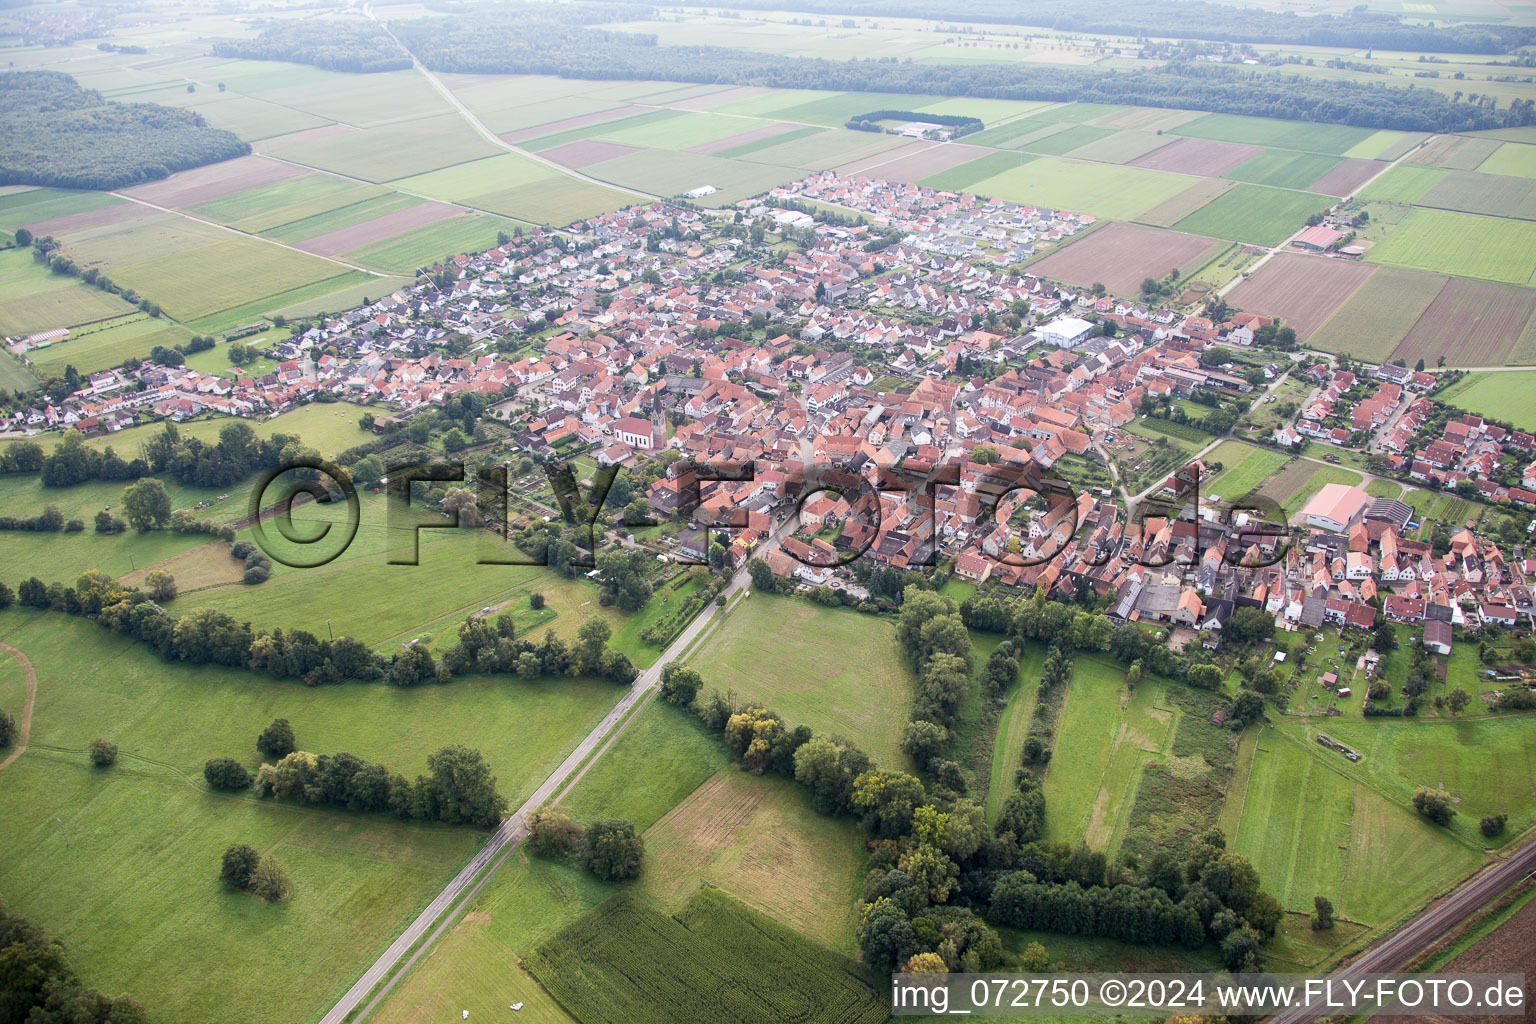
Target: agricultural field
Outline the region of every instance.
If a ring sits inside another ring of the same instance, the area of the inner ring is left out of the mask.
[[[1262,156],[1266,151],[1260,147],[1215,140],[1177,138],[1157,149],[1132,161],[1132,165],[1142,168],[1207,176],[1221,176]]]
[[[1328,483],[1341,483],[1358,486],[1362,479],[1360,474],[1350,470],[1305,459],[1295,459],[1268,480],[1260,490],[1261,494],[1280,505],[1290,517],[1298,515],[1310,497]]]
[[[1443,169],[1426,167],[1404,163],[1392,168],[1361,191],[1359,198],[1363,200],[1403,204],[1412,204],[1442,180],[1448,172]]]
[[[1382,265],[1308,338],[1309,347],[1335,353],[1347,353],[1357,358],[1376,361],[1389,360],[1449,279],[1445,277]]]
[[[1269,246],[1277,245],[1302,228],[1308,216],[1330,206],[1333,201],[1330,197],[1305,192],[1248,184],[1240,184],[1218,196],[1174,225],[1177,230]]]
[[[1481,163],[1477,167],[1478,171],[1485,174],[1494,174],[1536,178],[1536,146],[1507,142],[1500,146]]]
[[[1101,228],[1051,253],[1032,267],[1034,271],[1048,278],[1083,287],[1102,282],[1111,294],[1134,295],[1140,292],[1142,281],[1149,277],[1160,281],[1170,270],[1178,269],[1185,275],[1198,268],[1225,244],[1215,240],[1132,223],[1116,222]]]
[[[1162,686],[1149,680],[1128,696],[1121,668],[1079,655],[1066,696],[1065,709],[1052,746],[1054,752],[1043,781],[1047,809],[1047,838],[1074,844],[1085,839],[1096,848],[1107,847],[1120,815],[1129,811],[1134,778],[1144,753],[1163,751],[1170,733],[1172,713],[1163,707]]]
[[[1228,294],[1229,304],[1249,312],[1278,317],[1295,330],[1299,341],[1305,341],[1372,276],[1377,268],[1357,262],[1287,253],[1278,253]]]
[[[500,232],[510,233],[518,225],[499,216],[478,215],[454,216],[352,250],[344,254],[344,258],[392,272],[411,275],[418,268],[463,252],[478,252],[495,246]]]
[[[1146,210],[1137,217],[1137,221],[1162,227],[1172,227],[1180,221],[1236,186],[1232,181],[1216,178],[1195,178],[1189,186],[1169,199]]]
[[[1315,894],[1330,897],[1341,919],[1376,926],[1387,924],[1416,902],[1422,901],[1475,868],[1483,860],[1480,851],[1427,821],[1402,802],[1383,796],[1361,773],[1371,758],[1357,766],[1313,743],[1290,736],[1287,731],[1267,728],[1259,733],[1246,788],[1228,799],[1241,801],[1240,824],[1228,844],[1253,862],[1265,886],[1288,911],[1310,911]],[[1336,720],[1329,719],[1330,735]]]
[[[1536,218],[1536,179],[1491,175],[1467,171],[1448,171],[1441,180],[1423,193],[1416,201],[1416,205],[1495,217]]]
[[[792,726],[806,725],[817,732],[847,736],[881,766],[896,768],[907,764],[898,744],[914,694],[914,679],[898,648],[889,622],[846,610],[824,609],[805,601],[758,593],[736,606],[689,659],[709,687],[734,690],[739,703],[759,701],[781,713]],[[849,651],[860,651],[860,658],[849,659]]]
[[[1448,211],[1414,208],[1384,238],[1369,250],[1367,257],[1371,262],[1521,285],[1529,284],[1536,273],[1536,223],[1498,219]]]
[[[1498,140],[1457,135],[1440,135],[1434,137],[1416,151],[1405,158],[1405,163],[1456,170],[1471,170],[1479,166],[1501,147]]]
[[[1086,213],[1124,221],[1167,200],[1192,183],[1187,177],[1163,172],[1141,170],[1133,167],[1075,161],[1055,156],[1042,156],[1023,165],[976,182],[971,190],[980,195]]]
[[[1529,431],[1536,430],[1536,409],[1531,401],[1531,396],[1536,393],[1536,370],[1523,370],[1514,372],[1472,373],[1437,395],[1437,399],[1478,414],[1508,421],[1518,428]]]
[[[211,666],[166,664],[142,648],[89,622],[50,613],[0,613],[0,636],[31,658],[40,678],[29,751],[5,770],[0,806],[14,840],[0,850],[0,871],[9,904],[67,942],[78,966],[107,991],[129,990],[171,1020],[287,1021],[297,1006],[318,1012],[338,978],[349,976],[479,844],[475,831],[206,792],[200,766],[210,756],[234,756],[251,768],[259,762],[254,735],[276,716],[289,718],[304,748],[326,752],[350,750],[412,776],[424,770],[428,752],[459,741],[482,749],[510,800],[531,790],[617,698],[611,683],[580,680],[457,679],[453,686],[401,690],[381,683],[311,688]],[[224,889],[217,881],[218,853],[240,840],[282,859],[294,878],[295,897],[272,908]],[[108,772],[90,769],[82,748],[97,735],[118,743],[120,763]],[[124,954],[126,938],[167,952],[149,959]],[[260,997],[255,989],[275,982],[286,992],[281,1005]],[[211,984],[186,986],[189,969]]]
[[[1221,463],[1224,469],[1203,484],[1202,490],[1219,495],[1226,501],[1236,500],[1259,487],[1288,461],[1285,455],[1266,448],[1261,448],[1238,441],[1224,441],[1203,460],[1208,466],[1215,462]]]
[[[1186,137],[1320,154],[1342,155],[1372,136],[1369,130],[1339,125],[1312,124],[1228,114],[1209,114],[1171,130],[1175,134]]]
[[[1512,352],[1536,310],[1536,289],[1456,278],[1450,278],[1393,353],[1393,357],[1405,359],[1411,367],[1421,357],[1431,366],[1443,355],[1448,365],[1495,366],[1509,361]]]
[[[81,325],[102,322],[131,313],[135,309],[118,297],[71,278],[53,274],[32,261],[30,250],[13,249],[0,253],[0,336],[20,336],[61,327],[77,328]]]
[[[1028,644],[1023,652],[1017,681],[1007,696],[1007,705],[999,717],[994,740],[992,771],[985,808],[988,820],[994,821],[1009,793],[1015,770],[1022,764],[1022,754],[1037,697],[1041,671],[1047,651],[1042,645]]]
[[[1268,149],[1229,171],[1223,176],[1253,184],[1303,190],[1342,164],[1341,158],[1309,153],[1299,153],[1276,149]]]
[[[676,917],[670,917],[622,894],[557,932],[524,961],[528,970],[580,1024],[643,1024],[684,1020],[702,1022],[776,1022],[791,1018],[810,1024],[872,1024],[885,1020],[890,1012],[883,996],[855,963],[823,948],[713,889],[697,891]],[[658,962],[669,965],[665,972],[652,969]]]

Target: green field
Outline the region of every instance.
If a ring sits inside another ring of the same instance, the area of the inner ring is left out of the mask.
[[[1008,704],[999,717],[993,749],[992,773],[987,792],[986,813],[989,821],[994,821],[1012,788],[1014,773],[1022,764],[1022,753],[1038,694],[1039,681],[1047,650],[1039,644],[1027,645],[1021,659],[1018,679],[1007,698]]]
[[[1536,411],[1530,398],[1536,389],[1536,370],[1521,370],[1512,372],[1470,373],[1437,396],[1440,400],[1472,412],[1513,423],[1516,427],[1527,431],[1536,430]]]
[[[1269,246],[1278,244],[1303,227],[1310,215],[1326,209],[1334,202],[1332,198],[1316,194],[1249,184],[1241,184],[1218,196],[1174,225],[1177,230]]]
[[[1307,340],[1310,347],[1334,353],[1348,353],[1357,358],[1380,361],[1387,360],[1445,284],[1446,278],[1383,265]]]
[[[1055,156],[1042,156],[1023,165],[994,175],[976,183],[972,191],[980,195],[1117,219],[1129,219],[1177,194],[1191,183],[1187,176],[1132,167],[1074,161]]]
[[[497,150],[483,139],[455,112],[393,123],[355,132],[348,132],[282,146],[274,151],[284,159],[372,182],[385,182],[496,154]]]
[[[476,215],[452,218],[419,228],[346,254],[348,259],[368,266],[406,274],[412,273],[418,268],[464,252],[479,252],[495,246],[500,232],[511,233],[516,225],[512,221],[495,216]]]
[[[853,962],[810,941],[717,891],[705,889],[696,893],[674,919],[622,894],[562,929],[524,960],[528,969],[581,1024],[639,1024],[777,1022],[792,1019],[809,1024],[874,1024],[885,1021],[891,1011],[872,979]]]
[[[111,268],[113,281],[159,303],[169,315],[185,321],[195,320],[271,296],[339,276],[347,270],[335,263],[274,245],[248,239],[234,238]]]
[[[1339,158],[1307,153],[1297,153],[1280,150],[1266,150],[1223,175],[1228,178],[1249,183],[1294,189],[1304,189],[1343,161]]]
[[[1204,483],[1203,489],[1216,494],[1229,501],[1242,497],[1256,488],[1288,460],[1283,454],[1237,441],[1225,441],[1205,457],[1206,466],[1219,461],[1224,467],[1220,473]]]
[[[31,259],[31,250],[14,249],[0,252],[0,336],[20,336],[60,327],[74,327],[132,313],[133,308],[118,297],[70,277],[54,274]]]
[[[1536,223],[1501,219],[1447,211],[1416,208],[1409,212],[1383,240],[1369,250],[1367,257],[1371,262],[1524,285],[1528,284],[1536,272]]]
[[[118,365],[131,358],[146,358],[156,345],[170,347],[188,342],[193,332],[163,318],[154,318],[134,310],[130,315],[73,330],[69,339],[28,353],[37,373],[43,376],[62,375],[67,365],[72,365],[83,374]]]
[[[1008,151],[998,151],[968,162],[921,180],[923,186],[949,191],[966,191],[979,182],[1019,167],[1033,159],[1030,155]]]
[[[1043,786],[1047,805],[1047,835],[1050,840],[1074,843],[1085,840],[1096,849],[1106,848],[1119,816],[1130,811],[1133,781],[1143,753],[1162,751],[1168,737],[1173,713],[1163,708],[1162,687],[1149,680],[1127,698],[1122,670],[1108,663],[1078,657]]]
[[[710,734],[686,709],[674,708],[657,697],[633,715],[622,733],[559,803],[578,822],[607,818],[625,818],[644,831],[730,762],[728,754],[718,735]]]
[[[1411,204],[1442,180],[1448,172],[1443,169],[1426,167],[1410,164],[1400,164],[1371,182],[1360,194],[1359,199],[1404,204]]]
[[[784,715],[791,726],[805,725],[819,733],[844,735],[866,752],[879,765],[895,768],[907,764],[898,744],[913,699],[914,683],[889,622],[847,610],[831,610],[790,598],[757,593],[740,603],[689,659],[710,686],[734,690],[739,702],[762,702]]]
[[[1536,178],[1536,146],[1519,144],[1514,142],[1505,142],[1478,166],[1477,170],[1482,173],[1508,175]]]
[[[1347,126],[1296,122],[1227,114],[1209,114],[1171,130],[1175,135],[1324,154],[1341,155],[1373,136],[1371,131]]]
[[[618,690],[604,682],[555,678],[531,683],[502,678],[462,678],[450,686],[400,690],[381,683],[312,688],[215,667],[166,664],[125,638],[59,613],[0,613],[0,636],[31,658],[39,676],[29,752],[6,770],[0,805],[13,841],[0,848],[0,874],[9,904],[67,942],[78,966],[105,991],[130,991],[169,1021],[286,1021],[316,1013],[480,841],[472,830],[398,823],[394,819],[206,792],[199,768],[210,756],[233,756],[252,767],[260,760],[254,737],[274,716],[290,719],[303,748],[327,752],[350,750],[412,776],[424,770],[428,752],[458,741],[482,749],[510,800],[528,794],[614,701]],[[218,852],[238,840],[280,857],[294,875],[295,899],[273,908],[224,890],[217,882]],[[119,765],[105,772],[89,769],[83,747],[97,735],[120,745]],[[286,993],[279,1003],[256,995],[275,983]],[[161,949],[157,956],[130,955],[128,949]],[[206,983],[186,985],[189,970]]]
[[[104,207],[122,204],[124,200],[103,192],[84,190],[41,188],[33,188],[0,195],[0,227],[9,230],[25,225]]]
[[[194,213],[246,231],[265,231],[389,194],[382,186],[364,184],[326,174],[307,173],[300,176],[243,190],[200,203],[190,208]]]
[[[1342,919],[1381,926],[1477,866],[1483,858],[1476,849],[1453,838],[1404,805],[1383,796],[1359,777],[1359,767],[1318,746],[1266,728],[1260,735],[1243,801],[1242,821],[1230,846],[1253,861],[1265,886],[1288,910],[1311,911],[1313,895],[1328,895]],[[1331,733],[1336,721],[1328,720],[1326,727]]]

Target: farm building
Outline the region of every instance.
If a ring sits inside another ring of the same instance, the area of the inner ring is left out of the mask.
[[[1441,655],[1451,655],[1453,643],[1453,633],[1451,625],[1447,622],[1435,619],[1425,621],[1425,628],[1424,643],[1427,648]]]
[[[1293,240],[1292,244],[1294,248],[1315,252],[1325,252],[1343,237],[1343,233],[1328,227],[1318,225],[1305,230]]]
[[[1071,348],[1084,341],[1093,333],[1095,326],[1091,322],[1075,317],[1061,317],[1036,329],[1035,333],[1043,341],[1061,348]]]
[[[1363,489],[1343,484],[1331,483],[1323,486],[1302,510],[1303,520],[1307,525],[1337,533],[1343,532],[1362,519],[1373,500]]]

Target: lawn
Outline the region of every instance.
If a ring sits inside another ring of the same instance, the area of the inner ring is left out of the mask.
[[[1255,863],[1264,887],[1288,910],[1311,911],[1313,895],[1329,896],[1341,918],[1381,926],[1477,866],[1481,854],[1425,820],[1403,804],[1387,798],[1364,782],[1358,767],[1319,747],[1267,728],[1261,733],[1245,794],[1240,826],[1229,845]]]
[[[1511,372],[1471,373],[1436,396],[1441,400],[1472,412],[1511,422],[1519,429],[1536,430],[1536,409],[1530,399],[1536,388],[1536,370],[1520,370]]]
[[[168,1021],[286,1021],[316,1015],[478,845],[481,835],[473,830],[399,823],[390,818],[205,792],[199,768],[209,756],[233,756],[252,767],[260,761],[254,736],[276,716],[291,720],[302,748],[323,752],[349,750],[411,776],[424,771],[427,753],[457,741],[481,749],[513,804],[532,790],[609,708],[619,691],[606,681],[461,678],[450,685],[401,690],[382,683],[311,688],[228,669],[167,664],[124,637],[58,613],[0,613],[0,636],[30,657],[40,677],[29,752],[5,771],[0,807],[11,841],[0,847],[0,876],[9,904],[65,940],[83,974],[105,991],[130,991]],[[240,840],[284,861],[296,883],[293,900],[273,908],[224,890],[217,883],[218,853]],[[83,747],[98,735],[119,744],[120,764],[105,772],[88,769]],[[260,996],[274,984],[284,993],[280,1001]]]
[[[741,602],[690,658],[708,686],[736,692],[738,704],[760,701],[784,715],[792,726],[806,725],[818,733],[845,735],[881,766],[900,769],[908,762],[898,746],[914,695],[913,676],[899,649],[890,622],[843,609],[826,609],[792,598],[756,593]]]
[[[1085,839],[1098,850],[1106,847],[1120,815],[1129,811],[1132,793],[1130,787],[1143,752],[1157,752],[1166,745],[1172,713],[1159,707],[1162,687],[1150,681],[1142,685],[1127,700],[1122,669],[1079,656],[1066,698],[1065,711],[1052,744],[1053,754],[1043,783],[1047,809],[1047,835],[1050,840],[1074,843]]]
[[[1317,194],[1250,184],[1241,184],[1218,196],[1202,207],[1180,220],[1175,226],[1178,230],[1215,237],[1270,246],[1278,244],[1303,227],[1309,216],[1327,208],[1335,202],[1333,198]]]
[[[1205,457],[1207,467],[1216,462],[1221,462],[1223,470],[1203,485],[1203,490],[1218,494],[1226,500],[1234,500],[1248,494],[1260,485],[1288,460],[1283,454],[1237,441],[1225,441]]]
[[[1414,208],[1382,240],[1368,251],[1367,259],[1378,263],[1523,285],[1530,283],[1536,268],[1536,223],[1495,218],[1441,210]]]

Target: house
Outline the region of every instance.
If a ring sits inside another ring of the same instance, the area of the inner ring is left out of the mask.
[[[653,450],[660,447],[660,441],[654,427],[649,421],[637,417],[629,416],[618,421],[614,428],[618,441],[638,450]]]
[[[1307,503],[1302,512],[1303,520],[1307,525],[1340,534],[1362,519],[1373,500],[1367,492],[1360,488],[1342,484],[1332,483],[1326,485]]]
[[[1425,621],[1424,643],[1427,648],[1441,655],[1451,655],[1453,642],[1453,632],[1450,623],[1436,619],[1429,619]]]

